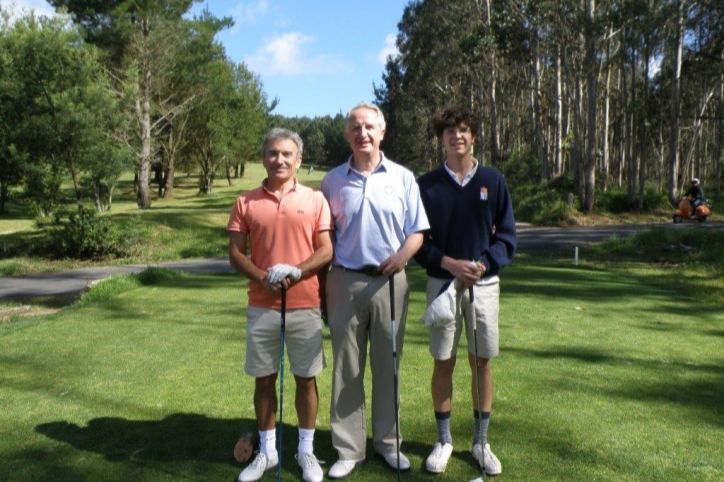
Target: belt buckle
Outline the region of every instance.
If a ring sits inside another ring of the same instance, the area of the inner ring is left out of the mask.
[[[377,266],[374,266],[368,265],[363,267],[362,271],[363,271],[365,275],[373,277],[375,276],[379,276],[382,274]]]

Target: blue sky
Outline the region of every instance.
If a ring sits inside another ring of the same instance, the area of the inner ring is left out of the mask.
[[[311,117],[344,113],[360,101],[374,100],[373,83],[381,84],[385,58],[397,51],[394,44],[398,24],[408,0],[370,0],[366,2],[355,2],[344,0],[209,0],[195,6],[193,11],[201,11],[206,5],[215,17],[231,16],[236,26],[220,34],[218,40],[223,43],[230,58],[238,62],[243,62],[260,77],[270,100],[277,96],[280,102],[274,113],[288,116],[307,116]],[[34,8],[41,14],[53,11],[44,0],[0,0],[0,5],[16,4],[16,6]]]

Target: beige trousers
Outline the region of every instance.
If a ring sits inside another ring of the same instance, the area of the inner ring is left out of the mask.
[[[369,340],[370,367],[372,372],[372,429],[375,451],[383,454],[396,452],[395,406],[389,278],[385,276],[373,277],[333,267],[327,278],[327,304],[329,324],[332,339],[333,365],[332,394],[330,412],[332,442],[342,460],[363,460],[366,456],[366,426],[364,378]],[[403,271],[394,276],[395,287],[396,347],[399,376],[399,362],[401,358],[409,291],[406,275]]]

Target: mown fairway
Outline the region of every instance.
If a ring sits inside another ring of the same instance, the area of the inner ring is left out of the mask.
[[[100,284],[78,305],[49,316],[11,320],[0,325],[0,428],[0,480],[16,482],[51,480],[58,482],[111,481],[233,481],[240,469],[230,453],[238,434],[254,428],[253,381],[243,374],[245,281],[235,276],[193,276],[154,270],[139,277],[124,277]],[[721,306],[696,303],[671,289],[651,283],[649,276],[553,262],[539,263],[522,260],[504,271],[501,323],[502,355],[494,364],[497,391],[489,439],[505,470],[497,481],[718,481],[724,479],[724,357],[721,350],[724,329]],[[444,475],[430,476],[422,469],[435,435],[429,391],[431,365],[425,328],[418,321],[424,307],[424,272],[412,268],[413,289],[401,374],[403,448],[414,467],[402,480],[468,481],[478,475],[468,452],[472,426],[468,384],[470,370],[461,358],[456,374],[453,420],[456,453]],[[293,457],[297,440],[291,376],[285,384],[284,480],[302,480]],[[317,455],[329,465],[337,459],[330,442],[328,414],[330,366],[319,379],[321,405],[315,444]],[[355,481],[392,480],[396,475],[370,456],[370,461],[350,478]],[[331,354],[327,332],[326,351]]]

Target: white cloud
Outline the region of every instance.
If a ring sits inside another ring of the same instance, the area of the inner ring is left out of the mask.
[[[303,74],[331,74],[351,71],[351,66],[334,54],[318,54],[311,57],[308,53],[308,47],[314,42],[314,38],[297,32],[289,32],[273,38],[257,50],[256,54],[246,58],[245,62],[252,71],[261,74],[283,76],[291,76]]]
[[[231,10],[231,14],[237,25],[244,24],[255,24],[262,17],[266,16],[270,11],[270,4],[268,0],[257,0],[256,3],[239,3]]]
[[[378,62],[382,64],[386,64],[389,57],[392,57],[393,59],[399,55],[399,51],[396,45],[396,36],[393,34],[388,34],[385,39],[385,45],[379,53],[378,52],[377,58]]]
[[[55,15],[54,9],[46,2],[42,0],[0,0],[0,6],[4,10],[8,10],[12,11],[16,14],[21,14],[32,10],[37,16],[46,16],[51,17]]]

